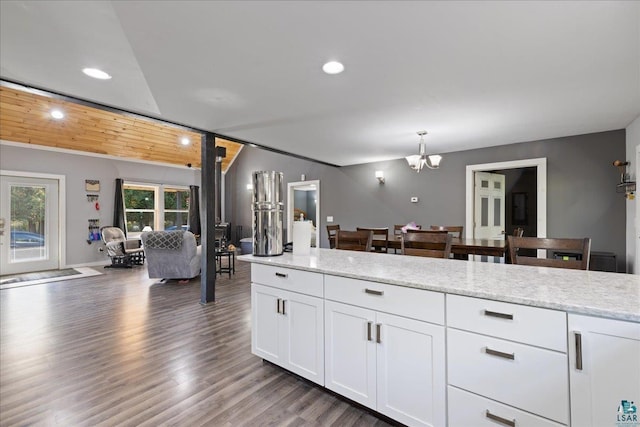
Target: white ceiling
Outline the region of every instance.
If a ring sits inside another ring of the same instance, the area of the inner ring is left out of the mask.
[[[4,1],[0,2],[0,75],[4,78],[176,122],[339,165],[346,165],[398,158],[417,153],[418,130],[427,130],[427,152],[438,153],[624,128],[640,114],[640,1],[535,2],[265,1],[83,1]],[[109,82],[90,79],[80,72],[83,67],[99,67],[114,76]],[[347,69],[342,74],[330,76],[320,71],[324,61],[341,60]]]

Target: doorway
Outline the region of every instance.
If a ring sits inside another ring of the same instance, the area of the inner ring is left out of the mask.
[[[308,181],[292,182],[288,184],[287,209],[288,226],[287,229],[287,238],[290,242],[293,237],[293,222],[302,220],[311,222],[312,228],[311,247],[319,247],[320,224],[320,184],[319,180]]]
[[[2,275],[57,269],[62,266],[61,233],[61,216],[60,208],[64,177],[49,175],[2,171],[0,175],[0,234],[0,267]]]
[[[474,236],[475,229],[474,225],[475,203],[475,174],[478,172],[484,172],[505,170],[527,168],[535,168],[536,172],[536,211],[535,232],[537,237],[546,237],[547,229],[547,225],[546,208],[547,204],[546,195],[547,179],[546,164],[546,158],[529,159],[472,165],[467,165],[466,170],[466,230],[469,230],[469,236]],[[539,251],[538,256],[545,256],[544,251]]]

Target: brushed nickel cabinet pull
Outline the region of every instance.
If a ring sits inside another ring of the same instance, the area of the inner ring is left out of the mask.
[[[512,320],[513,320],[513,314],[511,314],[496,312],[484,309],[484,315],[487,316]]]
[[[365,293],[371,294],[374,295],[382,296],[384,292],[385,291],[381,291],[365,288]]]
[[[491,413],[489,410],[486,410],[486,414],[485,412],[486,417],[492,420],[510,427],[516,427],[516,421],[515,419],[511,420],[501,417]]]
[[[277,277],[286,278],[288,277],[288,275],[283,273],[276,272],[275,274]]]
[[[277,302],[277,313],[281,314],[279,313],[281,313],[280,304],[281,301],[278,297]]]
[[[286,305],[285,307],[286,300],[282,300],[282,314],[285,315],[286,315]]]
[[[485,349],[486,354],[504,358],[506,359],[515,360],[515,353],[507,353],[491,349],[487,347]]]
[[[377,343],[381,343],[381,324],[379,323],[377,324],[376,325],[376,341]]]
[[[372,341],[372,322],[370,321],[368,322],[367,323],[367,339],[368,341]]]
[[[574,332],[575,338],[576,361],[576,370],[583,370],[582,355],[582,350],[581,333],[579,332]]]

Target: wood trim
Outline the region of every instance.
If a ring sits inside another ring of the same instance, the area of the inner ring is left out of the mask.
[[[125,114],[107,109],[102,109],[56,97],[47,96],[2,85],[0,89],[0,139],[19,143],[66,149],[129,159],[134,159],[201,168],[200,141],[203,133],[131,114]],[[227,154],[222,163],[222,169],[225,173],[243,145],[216,136],[215,144],[227,148]],[[55,120],[49,115],[52,109],[60,109],[65,115],[63,120]],[[181,145],[180,140],[184,137],[190,138],[191,144],[187,146]]]

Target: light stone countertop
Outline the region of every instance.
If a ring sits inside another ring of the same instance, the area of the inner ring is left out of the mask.
[[[526,266],[440,259],[328,249],[312,249],[309,256],[295,255],[288,253],[272,257],[259,257],[251,255],[240,255],[238,260],[384,283],[506,302],[559,310],[568,312],[636,322],[640,322],[640,275]]]

